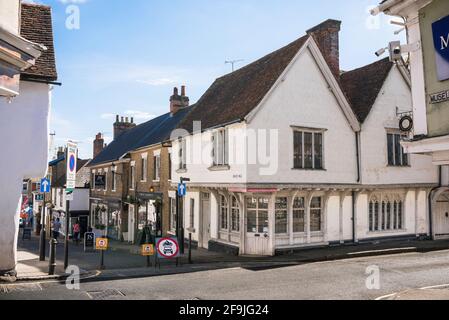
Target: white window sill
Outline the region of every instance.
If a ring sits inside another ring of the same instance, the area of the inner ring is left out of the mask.
[[[211,171],[228,171],[230,170],[230,166],[228,165],[216,165],[209,167],[208,170]]]
[[[384,230],[372,231],[368,231],[367,235],[374,235],[378,234],[383,235],[381,234],[386,234],[403,233],[408,231],[405,229],[397,229],[395,230]]]

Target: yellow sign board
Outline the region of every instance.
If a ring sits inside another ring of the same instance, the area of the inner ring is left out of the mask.
[[[96,241],[96,250],[107,250],[108,248],[108,239],[106,238],[97,238]]]
[[[152,244],[143,244],[141,248],[141,255],[144,256],[153,256],[155,253],[154,249],[154,245]]]

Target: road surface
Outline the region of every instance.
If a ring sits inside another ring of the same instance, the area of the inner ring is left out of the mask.
[[[0,299],[82,299],[86,300],[99,299],[172,299],[191,300],[228,299],[235,300],[248,299],[252,300],[277,299],[312,300],[316,299],[333,300],[363,299],[370,300],[396,292],[417,288],[447,284],[449,283],[449,251],[441,251],[426,253],[414,253],[306,264],[293,266],[256,270],[237,268],[173,275],[134,279],[114,280],[101,281],[101,277],[82,282],[79,290],[68,290],[65,285],[58,283],[46,283],[22,285],[9,289],[9,293],[0,293]]]

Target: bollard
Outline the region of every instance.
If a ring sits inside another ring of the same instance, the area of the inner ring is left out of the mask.
[[[46,237],[45,226],[42,226],[42,228],[40,232],[40,261],[45,261],[46,252],[46,245],[45,240]]]
[[[50,241],[50,248],[49,265],[49,269],[48,273],[49,275],[53,275],[55,274],[56,262],[56,243],[57,243],[56,239],[53,239],[53,237]]]
[[[189,242],[188,247],[189,245],[188,259],[188,263],[191,264],[192,264],[192,233],[189,233]]]

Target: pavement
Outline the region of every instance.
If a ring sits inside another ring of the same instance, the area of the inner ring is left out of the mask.
[[[114,241],[110,243],[110,248],[104,255],[105,266],[104,270],[100,270],[100,254],[96,252],[85,253],[82,245],[76,245],[70,241],[69,250],[69,265],[77,266],[81,272],[81,277],[90,279],[85,281],[137,278],[205,271],[241,267],[253,270],[263,270],[271,268],[277,268],[317,262],[386,255],[418,252],[422,253],[449,249],[449,240],[431,241],[405,240],[380,243],[370,243],[320,248],[311,248],[272,257],[236,256],[227,254],[210,252],[203,249],[192,250],[192,264],[189,264],[186,256],[180,258],[177,264],[175,260],[160,260],[156,261],[155,257],[150,258],[151,266],[147,268],[147,258],[140,256],[140,247]],[[46,247],[47,258],[45,262],[40,262],[38,258],[39,246],[39,238],[33,235],[31,240],[18,240],[18,250],[17,281],[64,279],[67,275],[63,269],[64,249],[64,242],[62,238],[56,248],[56,276],[48,276],[48,257],[49,247],[48,242]]]

